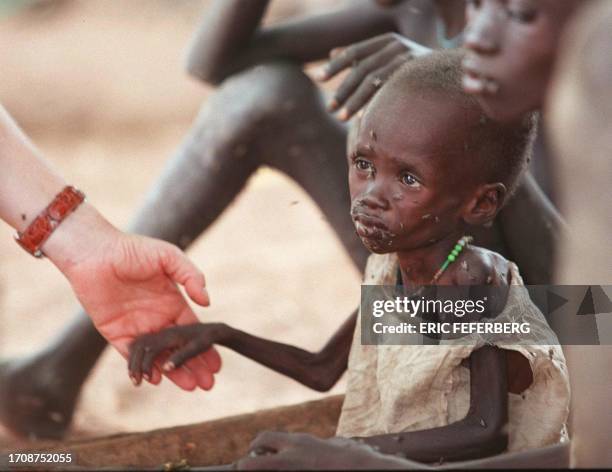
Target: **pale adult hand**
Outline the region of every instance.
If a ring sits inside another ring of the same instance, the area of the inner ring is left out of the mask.
[[[328,109],[333,112],[339,109],[338,118],[343,121],[347,120],[365,106],[377,91],[392,74],[404,64],[413,58],[429,53],[430,49],[395,33],[387,33],[346,47],[332,50],[330,61],[315,72],[315,79],[325,82],[346,69],[351,69],[328,103]]]
[[[123,356],[127,358],[130,344],[140,335],[158,332],[164,328],[199,322],[179,289],[182,285],[190,299],[202,306],[210,304],[204,276],[179,248],[168,243],[150,238],[122,233],[107,222],[91,207],[84,204],[61,224],[42,249],[68,279],[76,295],[98,330]],[[177,385],[186,390],[192,390],[198,386],[207,390],[214,385],[214,375],[220,368],[221,361],[217,351],[213,348],[199,356],[192,358],[181,368],[165,374]],[[162,357],[148,380],[155,385],[161,381]],[[132,378],[135,384],[140,384],[141,378]]]

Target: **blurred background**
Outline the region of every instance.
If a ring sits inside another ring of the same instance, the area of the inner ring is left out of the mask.
[[[190,37],[208,2],[200,0],[63,0],[32,1],[0,0],[0,100],[65,178],[85,191],[90,201],[116,225],[124,228],[144,195],[189,128],[196,111],[212,90],[185,75],[183,61]],[[209,231],[194,244],[188,254],[206,273],[213,307],[195,310],[203,321],[223,321],[259,335],[313,349],[319,348],[359,302],[359,276],[317,208],[291,180],[269,169],[261,169],[240,196]],[[182,392],[167,381],[158,386],[132,387],[124,360],[112,350],[105,352],[83,390],[71,437],[80,437],[180,425],[316,398],[322,396],[221,348],[224,365],[213,391]],[[4,224],[0,228],[0,360],[27,355],[43,348],[74,315],[78,306],[65,280],[49,262],[32,259],[13,242],[11,231]],[[332,0],[287,0],[272,2],[267,22],[331,7]],[[0,448],[13,442],[0,427]],[[331,392],[343,392],[343,382]]]

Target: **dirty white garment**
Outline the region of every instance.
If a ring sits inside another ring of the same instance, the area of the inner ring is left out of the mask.
[[[485,344],[479,335],[461,338],[461,345],[450,340],[442,341],[444,345],[361,345],[359,316],[349,359],[347,391],[336,435],[348,437],[369,436],[427,429],[448,425],[466,417],[469,407],[470,371],[460,363]],[[509,393],[509,451],[517,451],[546,446],[565,440],[570,395],[568,374],[564,357],[555,335],[536,306],[530,300],[517,268],[512,264],[512,284],[521,286],[510,290],[506,306],[497,319],[531,323],[531,334],[498,335],[492,342],[499,347],[520,352],[529,362],[533,375],[533,384],[520,395]],[[399,265],[395,254],[370,256],[365,272],[364,284],[377,285],[395,285]],[[543,339],[551,341],[545,345],[541,344]],[[520,336],[521,344],[516,343]]]

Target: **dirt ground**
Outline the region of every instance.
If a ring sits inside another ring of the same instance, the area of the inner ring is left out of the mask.
[[[181,61],[191,33],[206,2],[191,0],[75,0],[52,2],[51,7],[13,14],[0,19],[0,100],[17,118],[49,160],[117,226],[124,227],[164,163],[178,145],[198,107],[210,91],[184,75]],[[359,297],[359,276],[317,208],[292,181],[266,168],[257,173],[232,207],[193,246],[188,253],[206,273],[213,304],[209,309],[196,309],[202,320],[220,320],[260,335],[313,349],[319,347],[356,305]],[[84,388],[75,422],[74,436],[142,430],[189,423],[320,397],[315,393],[221,348],[224,365],[212,392],[181,392],[167,381],[158,387],[146,386],[134,389],[127,376],[125,363],[115,351],[106,351]],[[12,240],[11,231],[3,224],[0,229],[0,358],[24,355],[41,349],[75,313],[77,305],[66,282],[50,263],[29,258]],[[329,2],[285,0],[270,13],[273,18],[317,8]],[[11,440],[0,430],[0,446]],[[342,382],[333,392],[343,391]]]

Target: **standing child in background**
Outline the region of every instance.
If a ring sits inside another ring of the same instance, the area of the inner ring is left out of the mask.
[[[477,338],[437,346],[362,346],[356,313],[351,316],[320,352],[314,353],[255,337],[222,324],[202,324],[173,328],[139,338],[132,346],[129,364],[130,375],[139,382],[160,355],[165,360],[164,369],[171,370],[217,343],[321,391],[332,387],[349,365],[348,389],[337,432],[341,436],[357,436],[383,453],[396,454],[425,462],[468,459],[556,444],[564,438],[569,398],[569,387],[564,358],[556,338],[522,288],[511,289],[499,321],[517,317],[539,328],[539,336],[500,336],[487,345]],[[490,224],[515,186],[527,162],[533,132],[530,120],[504,125],[488,120],[475,100],[461,89],[461,54],[445,52],[414,60],[395,74],[368,106],[349,142],[349,178],[352,218],[364,245],[373,252],[366,270],[366,283],[395,285],[398,279],[408,291],[424,285],[521,285],[517,267],[497,254],[465,244],[464,236],[472,227]],[[239,466],[269,468],[289,465],[274,454],[243,459]],[[445,271],[436,273],[459,240],[463,249]],[[324,466],[322,455],[313,450],[305,463],[289,462],[293,466],[311,467],[313,458]],[[361,465],[347,461],[333,466],[351,468]]]

